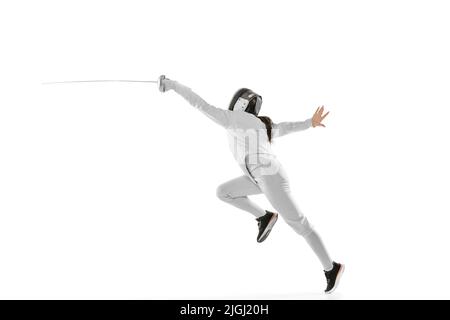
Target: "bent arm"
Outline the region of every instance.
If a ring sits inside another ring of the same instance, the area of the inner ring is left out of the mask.
[[[304,121],[292,122],[283,122],[276,124],[274,124],[272,129],[273,131],[273,136],[276,137],[280,137],[290,133],[296,132],[308,129],[308,128],[312,127],[312,120],[311,118]]]
[[[209,104],[205,101],[198,95],[189,88],[175,81],[167,79],[164,79],[164,85],[167,91],[171,89],[181,96],[186,100],[193,106],[199,110],[208,117],[214,121],[218,124],[224,127],[229,127],[229,117],[228,110],[221,109],[213,106]]]

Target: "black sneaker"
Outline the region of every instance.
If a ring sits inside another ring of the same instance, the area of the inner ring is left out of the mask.
[[[333,268],[329,271],[324,271],[326,277],[327,283],[327,288],[325,289],[325,293],[329,294],[333,292],[337,287],[339,283],[340,278],[342,275],[344,271],[345,267],[344,265],[339,263],[333,262]]]
[[[266,215],[263,216],[256,219],[258,222],[259,234],[258,232],[257,242],[261,243],[262,242],[267,238],[271,230],[275,224],[278,218],[278,214],[267,211]]]

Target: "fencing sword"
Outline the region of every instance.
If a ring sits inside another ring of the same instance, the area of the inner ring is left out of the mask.
[[[162,75],[157,79],[159,80],[124,80],[120,79],[118,80],[114,79],[114,80],[107,79],[103,80],[79,80],[57,81],[45,82],[41,83],[44,85],[63,84],[84,83],[107,83],[107,82],[111,83],[115,82],[116,83],[154,83],[158,85],[159,90],[163,92],[164,88],[162,84],[162,80],[164,80],[166,76]]]

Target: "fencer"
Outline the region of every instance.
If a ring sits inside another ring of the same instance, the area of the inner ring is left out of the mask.
[[[332,260],[321,238],[294,201],[290,188],[288,179],[285,171],[271,149],[271,143],[273,139],[295,132],[317,127],[325,127],[322,121],[330,112],[324,113],[324,106],[317,108],[313,116],[305,121],[273,123],[269,117],[258,116],[262,103],[262,97],[251,90],[246,88],[239,89],[231,100],[228,110],[219,108],[209,104],[188,87],[180,83],[161,76],[158,80],[158,87],[161,92],[174,91],[182,97],[190,104],[227,131],[230,148],[236,161],[243,171],[243,175],[222,184],[216,189],[218,198],[253,215],[258,223],[258,230],[257,241],[262,242],[268,237],[278,218],[278,214],[263,209],[247,197],[251,195],[264,194],[273,207],[293,230],[304,238],[322,264],[327,283],[325,293],[331,293],[336,289],[345,266]]]

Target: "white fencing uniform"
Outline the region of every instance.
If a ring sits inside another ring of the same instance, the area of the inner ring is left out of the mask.
[[[320,238],[307,219],[299,209],[291,196],[287,177],[280,163],[272,152],[264,123],[254,115],[243,111],[234,111],[217,108],[209,104],[189,88],[175,81],[164,79],[164,84],[166,91],[173,90],[187,100],[190,104],[198,109],[208,117],[228,131],[229,145],[234,157],[243,171],[244,175],[224,183],[217,188],[217,196],[222,200],[236,207],[251,213],[256,217],[260,217],[266,214],[264,210],[248,199],[247,195],[264,194],[274,208],[297,233],[303,236],[317,255],[325,270],[331,270],[332,262]],[[310,119],[299,122],[283,122],[273,125],[272,132],[272,139],[294,132],[304,130],[311,127],[312,123]]]

